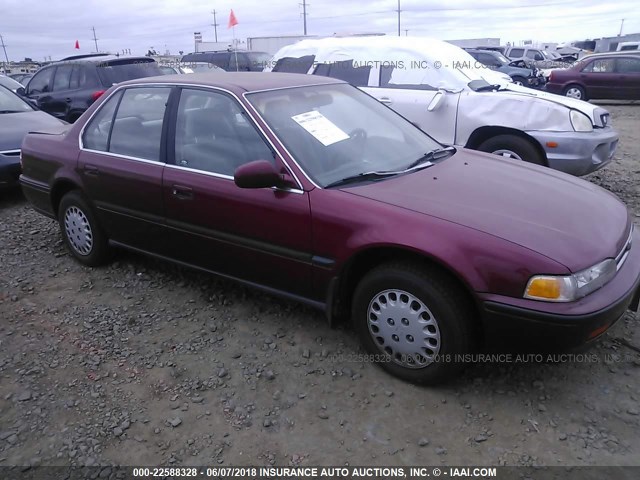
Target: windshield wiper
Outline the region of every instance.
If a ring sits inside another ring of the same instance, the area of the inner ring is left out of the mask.
[[[396,175],[404,172],[378,171],[374,171],[370,172],[363,172],[355,175],[349,176],[331,183],[325,186],[324,188],[329,188],[333,187],[366,180],[383,178]]]
[[[427,153],[410,164],[404,171],[404,172],[420,167],[428,167],[432,165],[432,161],[440,159],[452,155],[455,151],[455,147],[445,147],[443,148],[435,149]]]

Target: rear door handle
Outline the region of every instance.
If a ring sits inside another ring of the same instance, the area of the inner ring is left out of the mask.
[[[66,98],[65,101],[67,103],[71,103],[72,101],[72,99],[70,98]]]
[[[171,190],[171,194],[179,199],[184,200],[189,200],[193,199],[193,190],[189,187],[178,185],[173,185]]]
[[[83,170],[86,175],[93,176],[98,176],[99,174],[99,170],[96,166],[90,165],[85,165]]]
[[[386,97],[381,97],[377,99],[382,103],[387,104],[392,104],[392,100],[390,98]]]

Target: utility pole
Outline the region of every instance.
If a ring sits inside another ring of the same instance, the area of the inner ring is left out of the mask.
[[[95,43],[96,53],[99,53],[97,41],[98,39],[96,37],[95,27],[92,27],[94,43]]]
[[[4,41],[2,35],[0,35],[0,43],[3,49],[7,65],[8,68],[9,61],[6,49],[6,44],[5,46]]]
[[[410,30],[406,29],[404,30],[405,32],[405,36],[408,36],[408,31]]]
[[[215,42],[218,42],[217,31],[217,27],[218,25],[216,15],[217,13],[215,9],[212,12],[214,19],[214,23],[211,25],[215,27],[214,28]]]
[[[397,16],[398,30],[398,36],[401,36],[401,11],[400,0],[398,0]]]
[[[298,4],[302,6],[303,10],[302,17],[303,15],[303,33],[306,37],[307,33],[307,14],[306,9],[307,5],[306,0],[303,0],[301,4]]]
[[[620,31],[618,35],[618,36],[622,36],[624,21],[626,19],[622,19],[621,22]]]

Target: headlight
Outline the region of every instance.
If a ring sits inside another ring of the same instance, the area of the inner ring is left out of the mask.
[[[593,131],[593,126],[591,121],[589,117],[583,113],[577,110],[570,110],[570,120],[573,127],[576,132],[589,132]]]
[[[524,294],[524,298],[556,302],[568,302],[576,300],[585,296],[600,288],[610,280],[616,273],[616,263],[614,259],[607,259],[591,267],[584,270],[568,276],[560,276],[538,275],[531,278],[528,283]]]

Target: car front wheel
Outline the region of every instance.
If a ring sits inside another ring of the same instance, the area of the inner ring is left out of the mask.
[[[516,135],[504,134],[490,138],[482,143],[478,148],[478,150],[489,153],[516,160],[526,161],[533,164],[544,165],[544,160],[542,156],[532,143],[528,140]]]
[[[106,235],[102,231],[88,202],[79,191],[71,191],[62,198],[58,210],[58,218],[63,238],[68,249],[77,260],[88,266],[97,266],[103,264],[109,257],[109,248]]]
[[[370,353],[373,360],[394,376],[419,384],[435,384],[454,377],[463,367],[461,355],[469,352],[472,346],[471,327],[473,312],[468,300],[455,281],[436,268],[427,266],[419,267],[406,263],[394,263],[375,268],[364,277],[355,291],[352,314],[355,326],[364,348]]]

